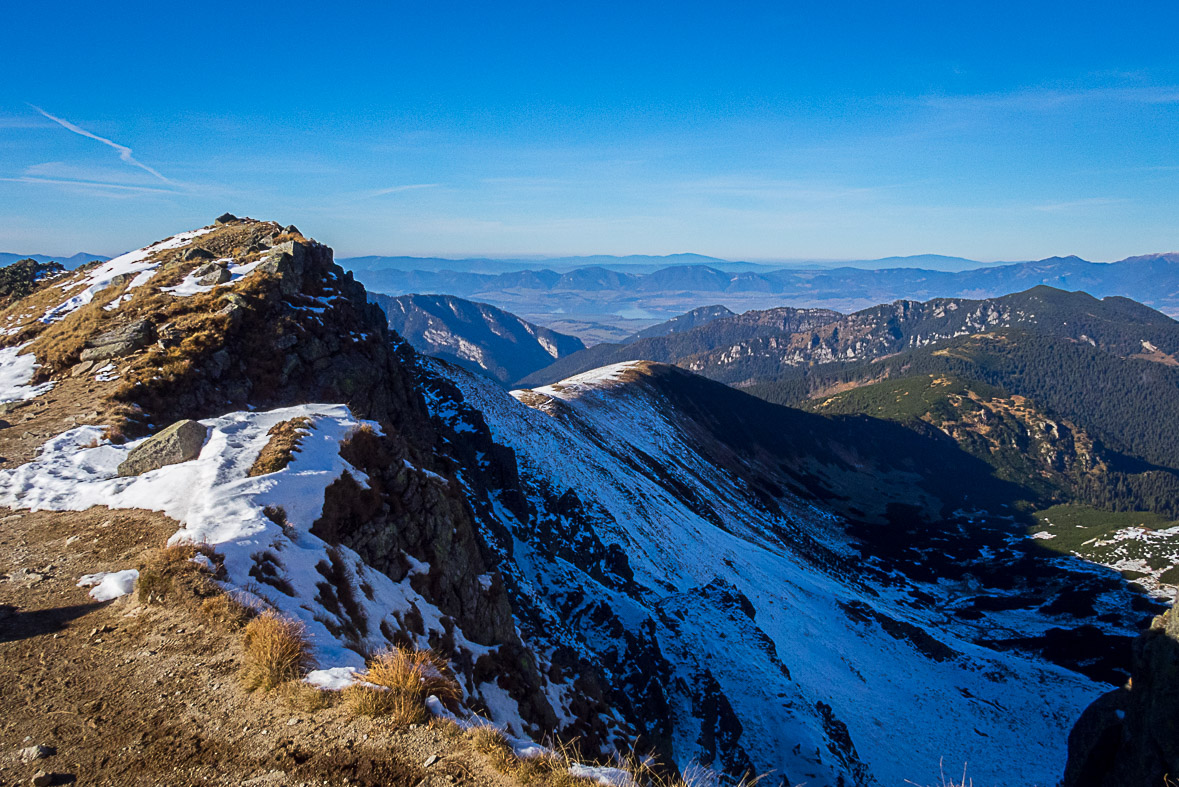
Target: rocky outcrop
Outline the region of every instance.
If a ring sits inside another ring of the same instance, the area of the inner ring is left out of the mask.
[[[143,348],[151,342],[153,333],[151,323],[145,320],[137,320],[114,330],[100,335],[92,340],[89,346],[80,352],[80,360],[84,362],[108,359],[129,354]]]
[[[1069,736],[1069,755],[1062,787],[1156,787],[1173,783],[1179,772],[1179,616],[1172,610],[1154,619],[1149,630],[1142,633],[1134,643],[1132,678],[1127,684],[1098,698],[1080,717]]]
[[[118,467],[118,475],[122,477],[139,475],[162,467],[195,459],[200,453],[207,435],[207,428],[198,422],[191,420],[181,420],[171,425],[136,447]]]

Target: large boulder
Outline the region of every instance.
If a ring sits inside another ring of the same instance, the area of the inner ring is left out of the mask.
[[[232,279],[232,275],[225,266],[212,262],[198,267],[192,271],[192,275],[198,284],[206,286],[219,284],[227,282]]]
[[[120,477],[135,476],[169,465],[188,461],[199,456],[207,435],[207,428],[198,422],[191,420],[180,420],[145,441],[131,451],[127,459],[118,466],[117,472]]]
[[[310,257],[308,245],[293,241],[288,241],[271,248],[266,258],[254,270],[270,275],[278,277],[280,281],[280,287],[284,295],[291,296],[299,292],[302,288],[305,270]]]
[[[138,320],[101,335],[89,341],[89,346],[81,351],[80,361],[96,361],[122,356],[136,351],[151,343],[153,331],[151,324],[145,320]]]

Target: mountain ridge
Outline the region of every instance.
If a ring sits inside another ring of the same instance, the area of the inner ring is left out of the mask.
[[[951,440],[875,419],[818,415],[772,404],[674,366],[628,362],[530,391],[508,392],[491,380],[413,351],[326,247],[292,228],[225,215],[212,224],[46,283],[1,311],[0,407],[20,428],[0,428],[0,502],[22,515],[32,509],[66,533],[71,512],[160,512],[176,527],[169,543],[203,549],[213,592],[297,621],[306,631],[315,669],[293,682],[337,714],[385,648],[429,648],[454,676],[453,704],[436,699],[421,712],[456,725],[495,722],[524,750],[550,734],[576,738],[586,756],[607,758],[641,742],[676,770],[700,761],[732,776],[770,771],[781,784],[889,783],[935,769],[938,757],[969,760],[980,778],[1043,783],[1063,768],[1067,726],[1083,706],[1126,673],[1123,647],[1154,603],[1113,571],[1044,549],[1027,536],[1013,486]],[[120,601],[152,627],[154,605],[180,603],[127,548],[90,556],[61,538],[55,544],[106,577],[137,570],[139,589]],[[123,476],[128,457],[146,447],[183,454]],[[225,746],[224,730],[201,728],[193,747]],[[177,430],[204,437],[201,445],[164,447]],[[765,320],[783,325],[816,317],[787,310]],[[294,771],[296,757],[273,768]]]

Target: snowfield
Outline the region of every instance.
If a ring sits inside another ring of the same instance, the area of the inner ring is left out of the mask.
[[[416,609],[423,619],[426,635],[417,638],[427,648],[429,633],[443,634],[442,613],[410,586],[414,573],[430,568],[420,562],[401,583],[367,566],[347,546],[333,548],[308,531],[322,513],[325,489],[346,470],[363,485],[368,477],[339,457],[339,443],[366,422],[354,418],[346,405],[310,404],[261,412],[235,412],[202,422],[210,432],[199,458],[128,478],[117,478],[116,469],[139,442],[118,446],[102,442],[102,427],[82,426],[49,440],[32,462],[0,473],[0,505],[33,510],[80,511],[94,506],[161,511],[182,524],[170,541],[209,544],[224,558],[225,586],[246,604],[264,602],[305,624],[319,668],[310,681],[325,688],[340,689],[355,681],[350,675],[365,666],[359,651],[376,651],[389,645],[380,629],[385,620],[394,632],[402,628],[396,617]],[[365,584],[372,593],[353,593],[369,623],[369,636],[353,642],[331,633],[344,622],[325,607],[318,586],[334,556],[343,563],[353,589]],[[269,439],[267,432],[274,424],[299,417],[309,418],[313,427],[288,466],[274,473],[248,478],[248,470]],[[517,733],[524,728],[516,704],[493,684],[476,687],[476,699],[487,693],[494,721]],[[90,594],[101,602],[133,591],[135,570],[84,576],[85,584],[98,584]],[[250,576],[261,559],[275,566],[288,592]],[[491,649],[471,642],[455,629],[456,647],[474,660]],[[282,506],[288,525],[281,527],[263,513],[268,506]]]
[[[1010,613],[970,624],[913,600],[916,589],[948,600],[962,589],[898,582],[890,587],[874,586],[809,559],[820,547],[835,555],[847,554],[832,517],[801,500],[784,500],[785,514],[772,518],[745,493],[742,483],[701,456],[656,397],[618,381],[632,364],[607,367],[537,391],[512,393],[449,365],[431,362],[431,369],[460,386],[467,404],[482,412],[497,442],[513,448],[535,505],[572,489],[587,506],[594,536],[625,553],[638,588],[630,593],[604,584],[526,537],[535,523],[520,522],[501,504],[495,514],[513,534],[511,569],[522,587],[548,609],[548,621],[531,632],[533,646],[572,645],[587,658],[613,665],[628,646],[609,626],[596,625],[604,605],[633,636],[651,630],[672,672],[665,678],[676,757],[682,768],[703,755],[702,742],[710,736],[735,736],[756,772],[773,772],[771,784],[901,784],[935,781],[941,761],[953,769],[967,763],[975,785],[1054,785],[1065,762],[1067,733],[1082,710],[1109,687],[1031,656],[993,650],[973,643],[991,625],[1017,632],[1029,621]],[[928,636],[932,643],[888,631],[877,621],[848,611],[868,608]],[[710,702],[729,705],[740,727],[727,729],[706,710]],[[721,516],[717,522],[684,504],[694,493]],[[459,423],[463,416],[444,403],[433,403],[440,416]],[[584,599],[570,612],[569,598]]]

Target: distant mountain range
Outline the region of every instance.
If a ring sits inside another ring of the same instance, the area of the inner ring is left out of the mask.
[[[342,258],[339,263],[355,271],[445,271],[492,274],[530,270],[546,270],[563,271],[587,267],[600,267],[633,273],[647,273],[664,268],[686,265],[705,265],[722,271],[747,271],[783,269],[825,269],[842,267],[861,268],[916,268],[941,271],[960,271],[1004,263],[987,263],[960,257],[932,254],[900,256],[861,260],[820,260],[798,259],[775,261],[736,261],[689,253],[665,255],[599,255],[556,257],[514,258],[453,258],[374,255]]]
[[[0,252],[0,267],[7,266],[19,260],[29,258],[41,263],[56,262],[68,270],[74,269],[93,261],[105,261],[110,258],[104,256],[85,253],[78,253],[68,256],[33,254],[20,254],[4,252]]]
[[[677,265],[643,273],[595,265],[568,270],[538,269],[496,273],[438,270],[396,270],[377,266],[355,271],[357,276],[369,289],[395,295],[414,292],[442,293],[481,300],[536,320],[542,315],[615,315],[623,317],[646,317],[656,322],[707,304],[718,304],[737,312],[776,306],[821,307],[848,312],[899,299],[923,300],[941,297],[989,298],[1043,284],[1067,290],[1082,290],[1098,297],[1118,295],[1132,298],[1168,314],[1179,314],[1179,253],[1137,256],[1113,263],[1094,263],[1075,257],[1056,257],[1038,261],[995,265],[954,272],[901,267],[868,270],[855,267],[824,269],[772,269],[765,266],[733,271],[711,264]]]
[[[449,296],[427,295],[408,295],[395,298],[370,293],[370,300],[378,304],[386,314],[389,326],[421,353],[448,360],[470,370],[487,375],[505,385],[586,347],[581,340],[535,325],[487,304],[476,303]]]

